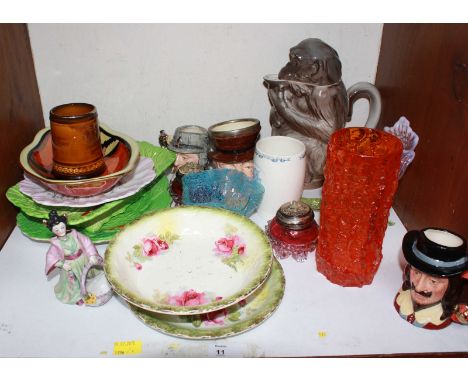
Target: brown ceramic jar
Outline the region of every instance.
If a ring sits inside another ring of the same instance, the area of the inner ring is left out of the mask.
[[[209,153],[209,160],[226,163],[238,163],[252,160],[254,155],[255,145],[259,137],[261,128],[259,119],[249,118],[242,118],[218,123],[208,128],[208,133],[214,150]]]

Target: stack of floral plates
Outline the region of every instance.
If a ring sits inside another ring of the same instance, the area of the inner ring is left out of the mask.
[[[145,323],[156,330],[179,337],[199,339],[225,337],[241,333],[258,325],[268,318],[279,305],[284,293],[285,281],[281,266],[273,259],[271,246],[264,232],[248,218],[226,210],[210,207],[183,206],[162,210],[146,216],[126,226],[110,243],[105,253],[105,268],[106,276],[114,291],[129,303],[132,312]]]
[[[50,210],[57,210],[59,214],[65,214],[68,219],[68,224],[88,236],[95,243],[106,243],[127,224],[138,218],[143,214],[168,207],[172,201],[168,191],[168,182],[165,172],[175,160],[175,154],[166,149],[157,147],[145,142],[135,142],[131,138],[101,126],[101,135],[107,166],[107,172],[93,180],[65,181],[54,179],[51,170],[51,152],[50,129],[40,130],[31,144],[22,151],[20,162],[25,171],[25,179],[7,190],[6,197],[21,210],[17,217],[17,223],[22,232],[31,239],[47,242],[53,235],[42,222],[49,214]]]

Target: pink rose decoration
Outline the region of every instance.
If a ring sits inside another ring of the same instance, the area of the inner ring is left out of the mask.
[[[168,303],[172,305],[181,306],[192,306],[201,305],[206,303],[205,295],[204,292],[199,293],[192,289],[184,292],[180,295],[170,296],[168,299]]]
[[[228,235],[227,237],[219,239],[215,243],[215,251],[220,254],[229,255],[233,253],[234,247],[237,247],[237,251],[239,255],[243,255],[245,252],[245,244],[238,235]]]
[[[162,240],[157,240],[157,243],[161,250],[165,250],[169,248],[169,246],[167,242]]]
[[[227,309],[225,308],[223,309],[203,314],[200,316],[203,322],[206,326],[213,325],[222,325],[224,324],[224,320],[227,315]],[[222,300],[222,297],[216,297],[215,301],[219,301]]]
[[[169,248],[168,243],[162,240],[155,236],[149,236],[151,237],[147,237],[143,238],[143,244],[142,248],[143,252],[143,255],[149,257],[156,256],[161,250],[165,250]]]
[[[240,300],[238,303],[238,304],[240,307],[244,307],[247,303],[246,299],[242,299],[244,300]]]
[[[142,265],[139,263],[135,262],[134,265],[137,270],[141,270],[142,269]]]

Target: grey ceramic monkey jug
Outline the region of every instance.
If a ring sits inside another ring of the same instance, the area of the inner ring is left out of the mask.
[[[351,120],[353,103],[360,98],[366,98],[369,102],[369,116],[365,126],[371,128],[375,128],[379,120],[381,111],[381,97],[376,87],[367,82],[360,82],[346,89],[341,79],[341,64],[337,52],[330,46],[318,39],[308,38],[290,49],[289,61],[280,71],[278,75],[268,75],[264,77],[264,83],[268,90],[268,95],[271,106],[270,117],[270,123],[272,127],[272,135],[286,135],[300,140],[306,144],[307,165],[304,188],[309,189],[321,187],[323,183],[323,170],[325,162],[327,142],[333,132],[345,126],[346,122]]]

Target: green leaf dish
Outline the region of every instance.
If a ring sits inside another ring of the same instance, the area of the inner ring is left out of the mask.
[[[142,190],[138,193],[136,198],[132,197],[132,201],[115,210],[112,214],[108,215],[105,219],[94,222],[90,222],[74,227],[89,237],[94,244],[109,242],[125,225],[130,223],[146,213],[150,213],[170,206],[172,200],[168,191],[168,179],[163,175],[157,182]],[[42,220],[28,216],[21,211],[17,216],[17,224],[21,231],[28,237],[34,240],[41,241],[48,241],[54,235],[42,224]]]
[[[280,304],[285,290],[285,279],[283,270],[276,258],[273,263],[270,276],[260,289],[248,297],[242,302],[228,308],[203,315],[183,316],[178,316],[149,312],[130,304],[131,311],[142,321],[151,328],[166,334],[177,337],[189,339],[216,339],[228,337],[243,333],[258,326],[273,314]]]
[[[29,217],[39,219],[47,219],[51,210],[55,209],[61,215],[66,214],[70,225],[78,225],[98,218],[123,202],[124,201],[120,200],[104,204],[97,208],[92,209],[88,208],[59,207],[45,206],[34,202],[32,198],[21,193],[17,184],[8,189],[6,195],[7,199]]]

